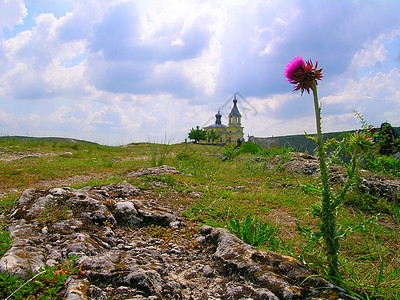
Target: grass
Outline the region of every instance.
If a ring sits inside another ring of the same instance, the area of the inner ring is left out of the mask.
[[[232,161],[223,162],[217,155],[224,152],[225,148],[209,145],[177,144],[161,146],[164,152],[163,163],[176,167],[180,171],[193,176],[176,175],[148,176],[128,179],[127,174],[138,169],[155,165],[152,150],[161,147],[147,143],[115,147],[109,147],[83,142],[47,141],[20,141],[0,140],[0,153],[5,153],[9,156],[16,153],[28,153],[32,156],[16,160],[0,161],[0,213],[7,213],[23,190],[30,187],[43,188],[68,185],[76,188],[120,182],[126,180],[142,189],[149,190],[163,202],[173,208],[183,210],[184,215],[193,221],[221,227],[229,228],[230,220],[243,221],[249,216],[272,226],[279,242],[276,251],[299,259],[320,274],[324,274],[323,250],[318,240],[312,241],[309,235],[299,233],[296,224],[313,229],[319,228],[318,220],[312,216],[310,207],[318,203],[319,193],[304,189],[305,185],[319,185],[316,178],[290,172],[281,166],[287,159],[287,153],[276,151],[255,160],[256,154],[244,153]],[[375,198],[352,189],[339,213],[338,226],[344,228],[356,228],[360,224],[367,224],[362,228],[347,235],[341,242],[340,267],[345,276],[342,285],[363,299],[398,299],[400,282],[400,210],[397,203]],[[2,236],[7,237],[6,227],[2,226],[0,232]],[[268,165],[272,160],[282,162],[274,166]],[[376,222],[365,222],[372,217],[378,217]],[[7,248],[7,242],[0,245],[2,250]],[[260,249],[267,249],[269,245],[260,245]],[[276,159],[277,154],[282,155],[280,159]],[[154,184],[154,180],[164,184]]]

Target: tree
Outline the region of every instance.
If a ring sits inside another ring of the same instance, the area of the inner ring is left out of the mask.
[[[198,127],[200,126],[196,126],[195,130],[194,128],[191,129],[188,135],[188,138],[194,140],[195,143],[197,143],[201,140],[205,140],[207,138],[207,134],[206,131],[203,130]]]
[[[207,132],[207,140],[208,140],[212,143],[210,144],[214,144],[215,141],[219,139],[220,136],[216,131],[212,130]]]

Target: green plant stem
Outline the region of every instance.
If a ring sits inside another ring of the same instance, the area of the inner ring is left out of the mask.
[[[339,243],[337,238],[336,221],[336,209],[331,200],[331,192],[328,179],[328,171],[325,159],[325,155],[324,146],[322,141],[321,118],[321,112],[320,110],[316,86],[315,84],[312,88],[314,99],[314,103],[316,119],[317,133],[317,148],[320,168],[322,185],[323,185],[322,198],[322,209],[320,217],[321,221],[321,225],[320,229],[324,239],[327,249],[327,259],[329,266],[329,271],[328,275],[334,280],[337,280],[340,276],[338,265],[338,257]]]
[[[355,171],[357,163],[356,156],[357,158],[358,151],[359,150],[355,149],[352,157],[351,163],[346,182],[341,192],[338,197],[337,196],[335,200],[333,203],[333,207],[336,208],[343,202],[344,198],[344,197],[348,191],[351,185],[351,182],[354,176]]]

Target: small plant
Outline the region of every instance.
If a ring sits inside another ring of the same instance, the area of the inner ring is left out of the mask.
[[[227,145],[225,148],[224,152],[222,153],[226,158],[227,160],[231,161],[235,159],[240,153],[240,148],[235,148],[235,147],[231,145]]]
[[[198,228],[193,224],[189,222],[188,224],[176,232],[171,228],[166,228],[161,226],[151,225],[147,227],[146,231],[149,236],[153,238],[158,238],[163,240],[165,245],[171,241],[180,241],[185,240],[185,247],[188,249],[193,249],[198,247],[199,245],[198,243],[193,237]]]
[[[165,164],[166,159],[167,159],[171,152],[170,148],[171,140],[171,139],[167,141],[166,136],[165,136],[161,143],[157,143],[155,140],[153,143],[149,143],[148,146],[150,154],[151,159],[150,157],[151,165],[154,167],[158,167]]]
[[[237,219],[233,219],[229,220],[229,227],[230,231],[240,238],[244,242],[253,246],[259,246],[267,244],[270,249],[276,249],[279,243],[277,239],[275,238],[276,234],[276,230],[271,226],[267,222],[263,223],[257,218],[252,218],[248,215],[245,220],[240,221]]]
[[[32,276],[31,278],[24,282],[16,275],[12,275],[7,271],[1,274],[0,275],[0,299],[57,299],[58,294],[63,287],[66,280],[69,276],[74,276],[75,279],[81,274],[83,275],[85,271],[83,271],[74,263],[75,257],[73,257],[55,266],[46,266],[37,274]]]
[[[11,246],[11,237],[9,237],[9,232],[4,228],[6,228],[6,224],[0,224],[0,258]]]
[[[103,222],[103,225],[108,227],[113,228],[114,227],[113,224],[110,223],[109,220],[107,220]]]
[[[166,228],[161,226],[151,225],[148,227],[147,228],[147,233],[150,237],[154,238],[158,238],[163,240],[166,242],[167,242],[171,241],[174,237],[173,230],[170,228]]]

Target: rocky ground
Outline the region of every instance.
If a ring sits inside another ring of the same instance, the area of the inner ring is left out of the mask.
[[[200,227],[185,220],[179,213],[160,206],[157,198],[126,182],[93,188],[87,187],[78,190],[70,188],[55,188],[48,190],[28,189],[22,194],[10,218],[10,235],[13,239],[12,246],[0,259],[0,272],[8,271],[26,278],[30,271],[38,272],[43,265],[56,265],[73,255],[79,256],[75,261],[80,267],[79,275],[69,278],[59,299],[338,299],[353,299],[341,289],[313,274],[295,259],[272,252],[262,252],[244,243],[225,229],[204,226]],[[177,172],[172,168],[164,166],[157,169],[141,170],[129,176],[137,176]]]
[[[398,202],[400,197],[400,181],[398,180],[387,178],[370,172],[366,170],[361,170],[358,176],[359,183],[358,187],[362,192],[370,194],[376,197]],[[290,158],[281,166],[288,169],[295,173],[302,173],[311,176],[319,175],[319,161],[313,156],[302,153],[292,153]],[[329,166],[330,181],[334,183],[344,183],[347,177],[345,168],[337,165]],[[275,167],[279,162],[276,161],[271,161],[270,165]],[[277,156],[276,160],[280,160]]]

